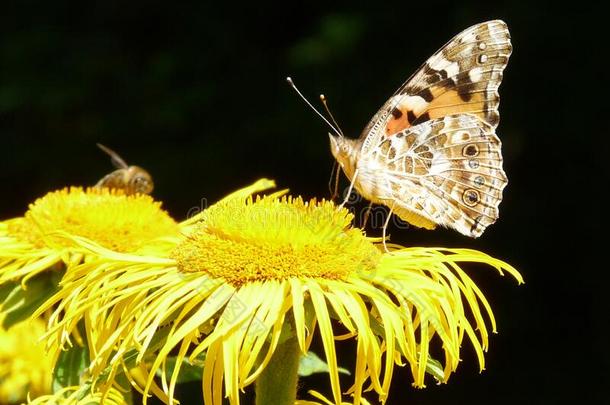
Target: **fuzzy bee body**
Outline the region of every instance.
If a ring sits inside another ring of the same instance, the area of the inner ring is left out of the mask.
[[[111,156],[112,162],[118,169],[100,179],[95,187],[101,188],[122,189],[127,195],[136,194],[149,194],[153,191],[154,185],[151,175],[144,169],[138,166],[128,166],[123,159],[115,152],[101,144],[98,144],[98,147]]]

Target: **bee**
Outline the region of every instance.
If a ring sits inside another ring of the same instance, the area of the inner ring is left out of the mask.
[[[105,146],[98,143],[97,146],[111,157],[111,162],[118,169],[100,179],[95,187],[102,187],[118,189],[122,189],[128,195],[140,193],[143,194],[150,194],[153,190],[153,181],[151,176],[147,171],[140,167],[136,166],[129,166],[117,153]]]

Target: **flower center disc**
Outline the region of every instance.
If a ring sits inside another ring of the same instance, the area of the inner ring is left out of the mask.
[[[156,202],[149,195],[126,195],[120,190],[89,188],[85,190],[77,186],[51,192],[32,203],[24,217],[9,223],[9,234],[40,247],[47,245],[49,241],[64,247],[72,247],[72,242],[65,238],[53,237],[53,232],[61,231],[88,238],[107,248],[120,252],[134,252],[153,239],[163,236],[178,234],[178,225],[161,207],[160,202]]]
[[[352,272],[369,270],[375,266],[380,257],[380,252],[364,235],[360,229],[351,227],[352,214],[346,209],[337,209],[333,202],[312,200],[305,203],[301,198],[284,197],[280,198],[263,197],[255,200],[222,202],[211,207],[204,213],[201,224],[188,238],[174,249],[172,256],[182,272],[205,272],[216,278],[223,278],[233,285],[238,286],[248,282],[296,277],[317,277],[329,279],[343,279]]]

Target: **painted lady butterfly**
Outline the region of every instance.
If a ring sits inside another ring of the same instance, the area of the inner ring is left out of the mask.
[[[502,167],[501,143],[495,132],[499,119],[499,86],[512,49],[508,28],[503,21],[493,20],[472,26],[459,34],[438,51],[410,78],[397,91],[374,116],[357,140],[330,134],[332,153],[351,182],[351,186],[371,202],[385,205],[402,219],[418,227],[432,229],[439,225],[452,228],[467,236],[477,237],[499,217],[498,208],[507,179]]]

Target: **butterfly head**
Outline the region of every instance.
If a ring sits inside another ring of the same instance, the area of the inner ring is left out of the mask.
[[[331,148],[331,152],[341,167],[348,176],[349,178],[354,173],[356,164],[358,148],[358,140],[347,138],[342,136],[329,133]]]

